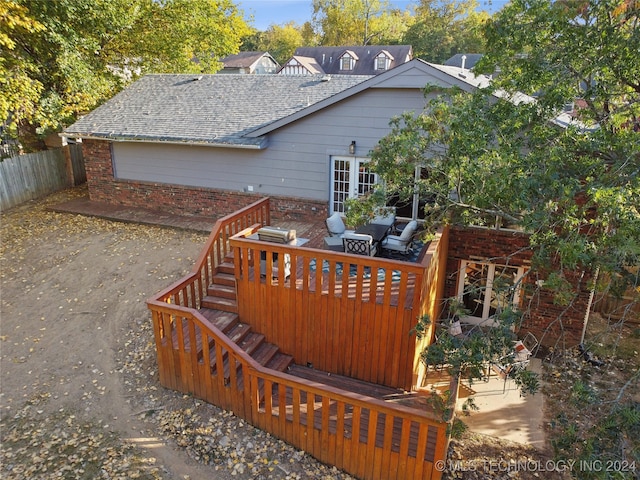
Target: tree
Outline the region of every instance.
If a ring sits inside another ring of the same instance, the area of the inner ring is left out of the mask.
[[[406,30],[402,43],[411,44],[414,50],[415,56],[434,63],[442,63],[456,53],[482,53],[484,49],[484,40],[482,28],[490,16],[486,12],[477,11],[477,0],[458,0],[453,2],[438,0],[422,0],[416,8],[415,22]]]
[[[406,114],[392,121],[392,130],[372,153],[373,170],[380,175],[387,190],[409,197],[416,190],[427,200],[427,218],[432,227],[448,222],[472,225],[493,225],[498,221],[529,232],[534,257],[529,275],[544,271],[545,287],[555,289],[557,303],[570,302],[576,293],[564,278],[567,271],[600,272],[601,288],[630,287],[639,302],[640,228],[640,69],[639,4],[631,0],[598,0],[574,2],[535,0],[514,0],[489,22],[486,29],[487,51],[476,70],[490,73],[500,71],[491,88],[471,94],[428,87],[427,93],[438,93],[421,115]],[[627,444],[640,432],[640,411],[628,393],[631,385],[637,386],[640,371],[637,367],[621,371],[625,383],[611,401],[589,389],[589,407],[600,409],[602,421],[576,434],[575,425],[559,421],[556,454],[582,460],[639,460],[638,448]],[[578,406],[584,407],[584,386],[577,383],[567,388]],[[414,184],[415,167],[424,167],[429,173]],[[498,318],[513,322],[512,314],[505,308]],[[571,116],[565,112],[567,102],[578,106]],[[480,347],[465,354],[485,356]],[[424,356],[438,357],[438,346]],[[454,354],[458,347],[444,348],[445,354]],[[535,94],[535,98],[523,96],[521,92]]]
[[[405,28],[408,17],[391,8],[388,0],[313,0],[313,18],[316,28],[321,39],[321,45],[331,46],[344,45],[363,45],[387,43],[398,43]],[[394,31],[397,37],[391,37]]]
[[[426,165],[430,174],[416,183],[422,195],[429,198],[428,217],[437,224],[452,218],[454,222],[494,224],[496,217],[530,232],[539,262],[557,261],[560,268],[599,270],[630,278],[626,273],[628,265],[637,265],[640,252],[640,201],[638,121],[640,64],[630,59],[640,48],[635,9],[624,8],[629,2],[605,2],[583,3],[578,21],[574,11],[543,1],[515,2],[498,14],[488,28],[488,51],[480,67],[492,72],[498,66],[502,71],[491,89],[471,95],[453,92],[446,98],[438,95],[420,116],[405,115],[392,121],[392,133],[381,141],[372,155],[373,165],[389,191],[413,195],[415,166]],[[564,128],[558,126],[558,117],[567,101],[582,99],[585,106],[576,113],[576,120]],[[536,102],[518,100],[518,91],[526,87],[539,93]],[[611,57],[602,55],[602,51],[620,52]],[[531,46],[528,55],[517,54]],[[582,47],[578,56],[575,43]],[[584,93],[580,86],[589,85]]]
[[[0,60],[0,82],[3,86],[0,98],[0,116],[3,120],[3,142],[15,132],[15,118],[31,117],[35,114],[37,102],[42,90],[42,84],[29,76],[29,71],[35,68],[31,61],[17,62],[15,58],[15,51],[18,46],[14,38],[21,34],[30,34],[44,30],[44,26],[28,16],[28,10],[12,1],[0,2],[0,17],[3,21],[0,25],[0,46],[2,53]]]
[[[13,134],[18,136],[28,149],[38,148],[38,138],[73,121],[79,113],[88,111],[117,92],[136,75],[152,72],[215,72],[219,67],[218,58],[238,51],[241,37],[248,32],[248,28],[231,0],[168,0],[158,1],[136,0],[59,0],[52,2],[33,0],[17,0],[2,3],[9,14],[22,21],[3,21],[0,31],[6,40],[2,45],[2,75],[6,80],[0,88],[1,106],[0,114]]]
[[[250,37],[243,42],[242,51],[268,51],[280,64],[284,64],[294,53],[296,48],[308,44],[303,35],[304,27],[299,27],[294,22],[290,22],[284,25],[270,25],[266,31],[262,32],[256,32]]]

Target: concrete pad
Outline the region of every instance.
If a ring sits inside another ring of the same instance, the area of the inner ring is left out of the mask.
[[[474,400],[479,409],[468,416],[460,413],[459,418],[474,432],[497,437],[520,443],[531,445],[540,449],[545,449],[545,433],[543,427],[543,419],[544,396],[540,391],[534,395],[520,396],[520,391],[513,380],[504,380],[496,376],[491,376],[488,382],[480,381],[471,385],[471,389],[475,391]],[[532,371],[541,372],[541,360],[532,357],[529,367]],[[459,406],[465,399],[463,392],[464,388],[460,389]],[[468,382],[464,382],[464,386],[468,386]]]

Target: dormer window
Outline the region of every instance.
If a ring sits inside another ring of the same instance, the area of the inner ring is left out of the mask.
[[[387,51],[381,51],[375,58],[375,70],[387,70],[390,68],[393,58]]]
[[[341,56],[340,61],[340,70],[350,71],[355,68],[355,64],[358,59],[354,52],[348,51]]]

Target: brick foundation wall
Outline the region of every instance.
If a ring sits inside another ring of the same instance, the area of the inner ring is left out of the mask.
[[[224,216],[263,198],[261,194],[219,190],[196,187],[190,187],[174,184],[164,184],[114,179],[110,141],[83,140],[83,152],[86,164],[87,178],[90,200],[95,201],[126,206],[150,208],[180,215],[216,217]],[[328,202],[289,197],[271,196],[271,216],[273,221],[296,221],[312,223],[324,220],[328,215]]]
[[[557,305],[554,301],[553,292],[548,289],[536,287],[535,281],[545,279],[544,273],[536,273],[526,278],[524,283],[522,309],[526,312],[520,335],[524,335],[527,331],[531,331],[544,345],[555,346],[560,338],[564,346],[573,346],[579,342],[589,298],[587,276],[580,273],[565,272],[565,278],[573,285],[579,287],[578,292],[569,305]],[[458,272],[461,260],[475,260],[498,264],[530,267],[532,255],[527,235],[519,232],[481,228],[473,228],[453,227],[450,231],[446,281],[444,294],[445,298],[455,297],[457,292]]]

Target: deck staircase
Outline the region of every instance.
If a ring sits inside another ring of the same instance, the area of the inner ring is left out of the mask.
[[[395,402],[418,408],[425,408],[425,398],[415,392],[401,392],[396,389],[337,375],[333,375],[307,367],[294,364],[293,357],[281,352],[278,346],[266,341],[264,335],[252,331],[251,325],[240,323],[237,313],[238,309],[235,282],[233,257],[230,253],[219,266],[207,290],[207,295],[203,299],[199,312],[238,346],[261,365],[270,369],[291,374],[297,377],[325,384],[348,391],[363,394],[386,401]],[[209,345],[210,371],[213,376],[217,374],[217,362],[215,352],[215,345]],[[230,367],[226,353],[223,357],[223,371],[226,385],[230,380]],[[202,361],[204,356],[200,336],[197,340],[198,361]],[[242,382],[241,372],[236,373],[240,387]],[[177,345],[177,335],[174,335],[174,344]],[[260,401],[264,399],[262,390]]]
[[[212,284],[208,286],[207,295],[202,300],[202,305],[199,312],[238,346],[261,365],[274,370],[285,372],[293,362],[293,356],[281,353],[278,346],[266,341],[264,335],[252,331],[251,325],[241,323],[237,314],[238,309],[235,284],[233,258],[229,255],[220,266],[212,279]],[[211,374],[217,374],[217,362],[215,352],[215,345],[209,345],[210,353],[210,368]],[[226,383],[230,382],[230,368],[227,355],[225,355],[223,369]],[[198,359],[202,361],[203,355],[201,341],[198,341]]]

